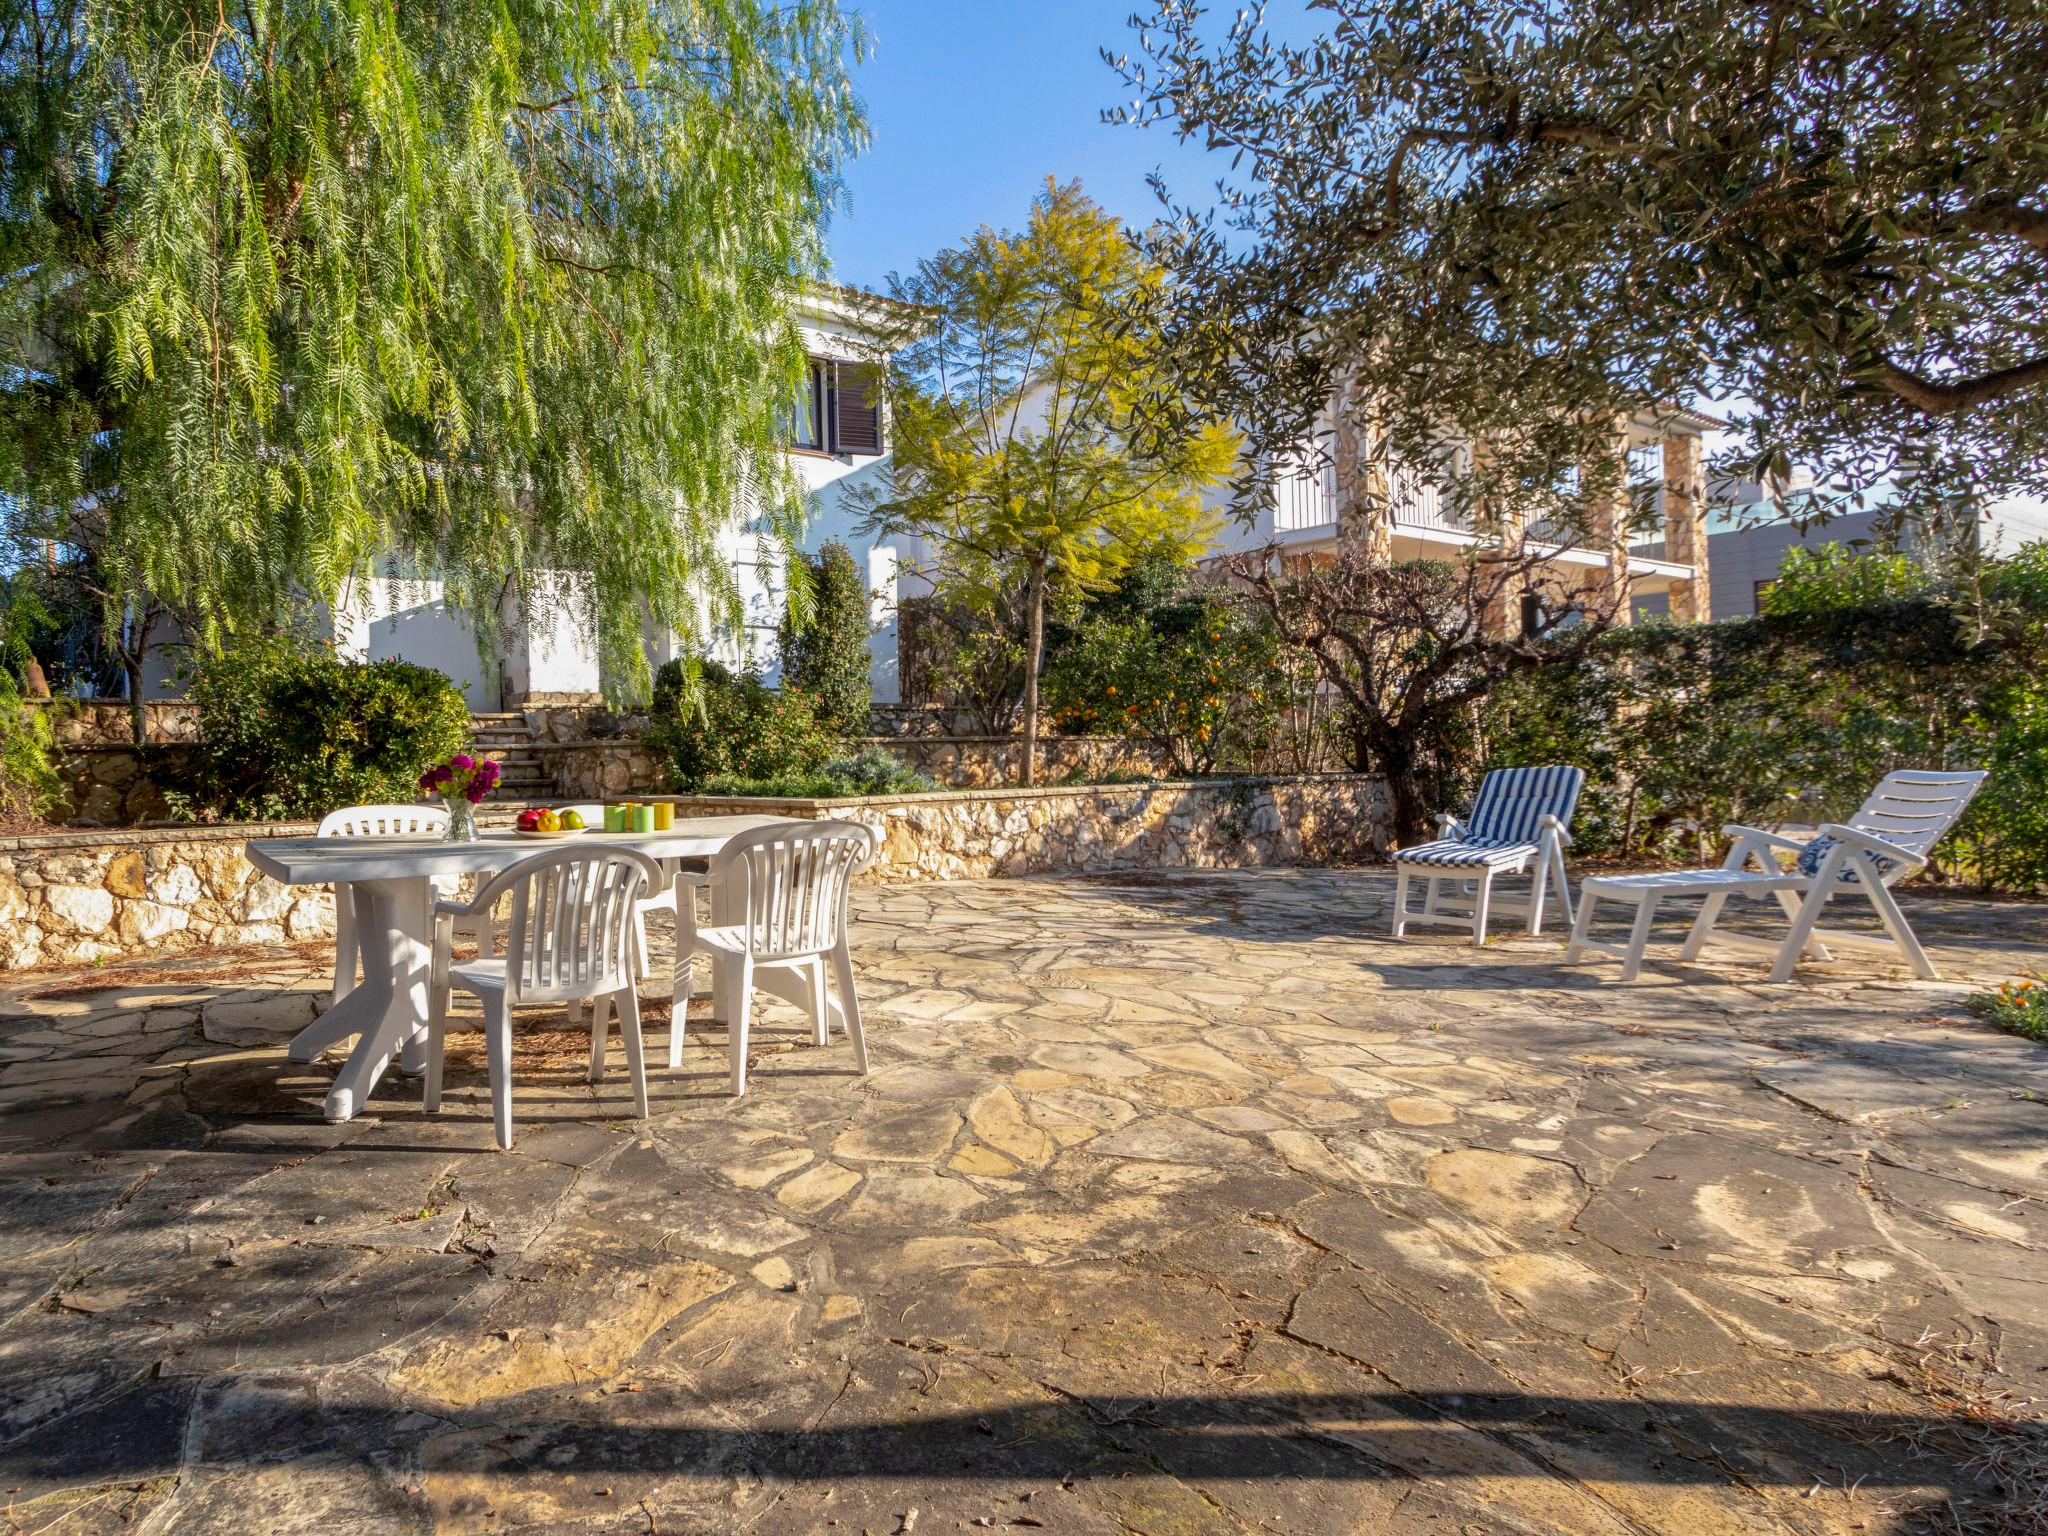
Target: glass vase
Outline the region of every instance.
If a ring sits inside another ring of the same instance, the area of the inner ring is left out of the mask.
[[[476,821],[475,808],[465,797],[458,796],[448,799],[449,818],[443,841],[462,843],[479,841],[481,835]]]

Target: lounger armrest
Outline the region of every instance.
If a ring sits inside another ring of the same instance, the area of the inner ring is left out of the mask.
[[[1545,812],[1539,818],[1540,828],[1554,832],[1562,846],[1573,846],[1573,840],[1568,828],[1555,814]]]
[[[1444,813],[1439,816],[1439,837],[1443,839],[1462,839],[1466,832],[1465,825],[1454,816]]]
[[[1804,850],[1805,840],[1791,838],[1778,833],[1742,824],[1723,824],[1722,831],[1723,835],[1733,840],[1754,842],[1796,853]]]
[[[1856,848],[1894,860],[1913,870],[1923,867],[1929,862],[1926,856],[1867,832],[1837,824],[1823,824],[1819,834]]]

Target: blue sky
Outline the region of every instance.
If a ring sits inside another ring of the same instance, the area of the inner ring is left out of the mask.
[[[1096,200],[1127,223],[1147,223],[1159,209],[1144,178],[1156,165],[1166,172],[1177,194],[1206,198],[1216,175],[1201,151],[1179,145],[1166,129],[1113,128],[1100,123],[1100,112],[1125,94],[1116,75],[1098,57],[1099,47],[1124,48],[1130,0],[856,0],[874,45],[857,78],[870,115],[874,143],[848,170],[849,203],[831,227],[831,246],[839,281],[881,290],[890,271],[908,272],[918,259],[960,239],[983,223],[1018,228],[1045,176],[1078,177]]]

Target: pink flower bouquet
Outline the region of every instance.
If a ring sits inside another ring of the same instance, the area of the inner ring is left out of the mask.
[[[447,760],[430,768],[420,776],[419,787],[423,792],[441,795],[450,811],[449,839],[456,841],[474,840],[477,836],[473,808],[497,787],[501,776],[501,765],[495,760],[478,758],[468,753],[457,753]]]

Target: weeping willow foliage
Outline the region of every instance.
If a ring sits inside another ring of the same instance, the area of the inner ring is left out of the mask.
[[[863,46],[855,23],[821,0],[0,0],[0,514],[15,545],[51,543],[97,560],[122,593],[151,592],[216,638],[310,599],[333,601],[384,557],[438,577],[488,637],[508,586],[530,607],[588,602],[613,676],[644,680],[643,624],[690,632],[738,607],[718,535],[758,512],[768,540],[792,547],[802,504],[777,449],[804,358],[792,307],[824,274],[823,235],[843,164],[865,133],[847,72]]]

